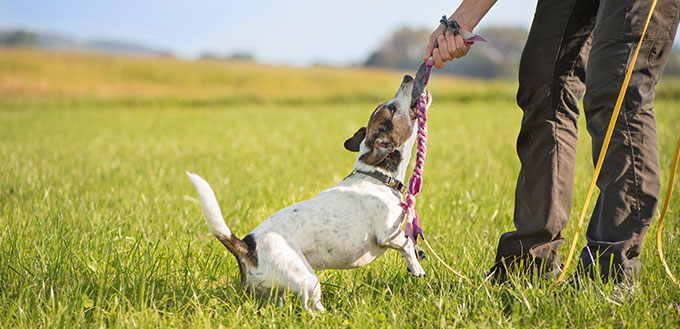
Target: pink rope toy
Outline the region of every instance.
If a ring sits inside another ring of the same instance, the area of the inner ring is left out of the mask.
[[[419,99],[417,106],[417,118],[418,122],[416,162],[411,176],[409,180],[408,189],[404,200],[400,203],[407,215],[407,218],[404,230],[407,237],[411,238],[416,245],[418,236],[425,240],[424,234],[420,226],[417,212],[415,209],[416,199],[416,195],[420,193],[422,185],[422,176],[426,156],[427,144],[427,111],[431,104],[432,99],[430,93],[424,90]],[[426,61],[427,68],[425,82],[425,86],[429,80],[433,61]]]
[[[427,144],[427,113],[432,101],[430,93],[424,89],[429,81],[431,70],[434,63],[431,56],[425,63],[426,67],[423,89],[417,104],[417,116],[418,122],[416,163],[412,174],[409,180],[409,188],[406,194],[405,200],[400,203],[407,215],[406,223],[404,228],[406,236],[412,239],[415,245],[419,236],[428,244],[419,223],[419,218],[415,208],[416,201],[415,196],[420,193],[422,185],[422,177],[426,154]],[[440,23],[446,26],[446,30],[451,32],[455,35],[460,33],[464,39],[465,46],[471,46],[477,41],[486,42],[487,40],[481,36],[461,29],[458,23],[454,20],[449,20],[446,16],[442,16]],[[435,47],[438,47],[438,43],[435,39]],[[417,73],[416,79],[417,81],[419,76]]]

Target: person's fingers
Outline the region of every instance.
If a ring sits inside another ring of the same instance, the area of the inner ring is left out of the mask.
[[[444,61],[443,61],[441,56],[441,52],[439,48],[435,48],[433,51],[433,54],[434,64],[436,68],[441,69],[444,67]]]
[[[429,42],[427,46],[426,45],[425,53],[423,57],[423,61],[427,61],[430,57],[433,57],[433,50],[437,48],[435,45],[435,41],[438,41],[438,37],[442,35],[445,32],[446,26],[442,24],[440,24],[432,33],[429,38]]]
[[[457,58],[459,57],[455,56],[457,52],[457,47],[456,40],[453,33],[449,31],[448,30],[445,34],[447,46],[447,49],[452,60]]]
[[[465,45],[465,42],[462,36],[463,35],[457,34],[454,38],[456,44],[456,48],[453,55],[456,58],[460,58],[466,55],[468,52],[470,48],[469,46]]]
[[[440,35],[438,38],[439,49],[440,51],[440,55],[443,61],[449,61],[453,59],[453,58],[450,53],[448,46],[448,44],[444,35]]]

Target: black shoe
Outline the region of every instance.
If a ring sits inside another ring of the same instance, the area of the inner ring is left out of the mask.
[[[494,284],[502,284],[508,281],[509,279],[506,267],[503,263],[500,262],[493,265],[490,270],[486,273],[484,281],[490,281]]]

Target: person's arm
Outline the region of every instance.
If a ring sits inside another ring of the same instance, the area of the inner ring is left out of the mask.
[[[469,46],[465,46],[462,36],[459,34],[454,36],[451,32],[445,31],[447,26],[440,24],[438,28],[430,35],[428,44],[423,59],[425,62],[432,55],[436,68],[443,68],[445,62],[465,56],[469,50]],[[471,32],[494,4],[497,0],[464,0],[461,4],[449,18],[457,21],[461,29]],[[437,39],[439,47],[435,48],[434,44]]]

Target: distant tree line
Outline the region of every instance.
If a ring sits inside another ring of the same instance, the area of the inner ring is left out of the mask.
[[[61,50],[110,53],[125,54],[140,56],[172,56],[170,52],[160,49],[156,49],[133,43],[122,41],[102,39],[79,41],[57,34],[31,31],[27,30],[0,30],[0,46],[11,47],[33,47],[48,50]]]
[[[502,27],[493,27],[476,31],[487,39],[489,43],[478,43],[473,46],[467,56],[447,65],[440,72],[451,74],[483,78],[499,78],[516,79],[518,71],[518,66],[523,48],[528,34],[527,30],[522,28]],[[392,33],[364,62],[364,66],[391,68],[403,70],[415,70],[422,60],[423,53],[428,41],[431,31],[423,29],[400,28]],[[664,75],[680,75],[680,52],[674,48],[671,54]]]
[[[198,58],[201,60],[218,60],[216,61],[226,60],[255,61],[256,59],[254,55],[250,53],[246,52],[235,52],[231,54],[223,55],[212,53],[204,53]]]
[[[18,30],[13,31],[5,32],[0,32],[0,45],[11,46],[34,46],[38,44],[38,35],[30,31]]]

